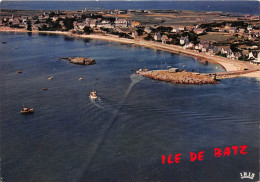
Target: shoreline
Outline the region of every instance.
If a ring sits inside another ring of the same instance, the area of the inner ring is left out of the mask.
[[[260,66],[255,65],[248,63],[250,62],[245,62],[237,60],[228,59],[226,58],[195,51],[182,48],[181,46],[164,44],[151,41],[140,40],[132,39],[121,38],[117,36],[109,35],[100,35],[96,34],[84,35],[79,35],[71,34],[70,32],[54,31],[30,31],[23,29],[0,28],[0,32],[21,32],[42,33],[47,33],[65,35],[73,37],[85,38],[92,39],[96,39],[108,41],[118,42],[127,44],[131,44],[151,48],[178,54],[182,54],[188,56],[192,56],[193,58],[206,59],[208,62],[220,64],[227,72],[241,71],[240,72],[246,68],[250,70],[255,71],[254,74],[245,74],[245,76],[250,77],[255,77],[260,78]],[[243,73],[242,75],[239,76],[243,76]]]

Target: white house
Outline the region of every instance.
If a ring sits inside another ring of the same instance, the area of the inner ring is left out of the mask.
[[[252,52],[250,52],[249,55],[249,59],[255,59],[255,58]]]
[[[128,21],[125,19],[119,19],[114,22],[116,27],[128,27]]]
[[[156,41],[160,41],[161,39],[161,35],[158,31],[156,34],[155,32],[154,38]]]
[[[187,44],[189,41],[188,36],[183,37],[181,36],[180,40],[180,44],[183,45]]]
[[[186,49],[192,49],[194,46],[194,44],[190,42],[184,45],[185,50]]]
[[[177,28],[173,27],[171,32],[177,33],[181,31]]]

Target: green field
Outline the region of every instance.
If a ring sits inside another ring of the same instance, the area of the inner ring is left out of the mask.
[[[229,39],[235,37],[233,36],[221,34],[205,34],[207,35],[199,36],[200,41],[201,40],[210,41],[217,41],[215,42],[225,41]]]

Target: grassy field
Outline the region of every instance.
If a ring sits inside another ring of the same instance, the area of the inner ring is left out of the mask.
[[[199,39],[201,40],[210,41],[214,41],[219,42],[227,40],[231,38],[235,38],[233,36],[220,34],[205,34],[207,35],[200,36]]]

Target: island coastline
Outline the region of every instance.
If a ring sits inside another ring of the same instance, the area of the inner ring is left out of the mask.
[[[209,55],[205,53],[184,49],[183,47],[175,45],[168,45],[151,41],[141,40],[129,39],[125,38],[121,38],[117,36],[109,35],[92,34],[86,35],[82,35],[72,34],[71,32],[53,31],[29,31],[24,29],[6,28],[0,27],[0,32],[22,32],[27,33],[25,32],[36,33],[43,33],[58,34],[67,36],[83,38],[90,39],[97,39],[101,40],[117,42],[122,43],[136,45],[150,48],[169,52],[177,54],[182,54],[186,56],[191,56],[196,59],[196,58],[203,59],[207,60],[208,62],[220,64],[227,72],[232,72],[232,76],[234,71],[235,72],[239,72],[240,73],[236,75],[238,76],[242,76],[245,74],[246,77],[249,77],[260,78],[260,66],[250,64],[249,62],[234,60],[213,55]],[[251,72],[252,73],[248,74],[247,70],[250,70]],[[245,72],[243,75],[243,70],[245,70]]]

